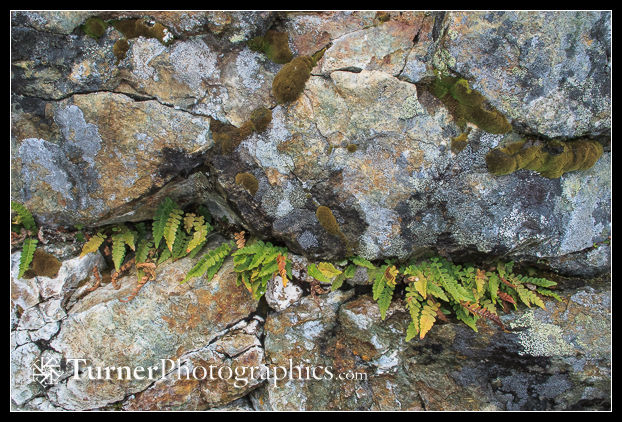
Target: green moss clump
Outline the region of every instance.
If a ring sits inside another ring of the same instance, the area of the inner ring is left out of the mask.
[[[457,154],[463,150],[465,149],[468,144],[468,135],[470,131],[471,130],[468,130],[453,138],[451,138],[451,151],[456,154]]]
[[[42,276],[52,278],[56,278],[62,264],[56,257],[38,248],[34,253],[30,268],[24,273],[24,277],[29,279],[38,276]]]
[[[504,116],[496,110],[489,108],[485,105],[485,98],[479,93],[470,89],[468,83],[465,79],[449,76],[440,76],[433,81],[430,91],[434,95],[444,103],[457,121],[458,125],[463,128],[466,127],[466,122],[470,122],[476,125],[481,129],[487,132],[495,134],[502,134],[511,131],[512,127]]]
[[[98,39],[105,34],[106,29],[108,25],[105,21],[98,17],[90,17],[81,27],[82,31],[88,36],[94,39]]]
[[[232,153],[242,141],[254,131],[254,126],[251,121],[247,121],[239,128],[227,123],[223,123],[217,120],[211,120],[210,127],[212,133],[212,137],[215,143],[220,149],[221,153],[226,154]]]
[[[121,40],[117,40],[113,46],[113,53],[117,59],[119,61],[123,60],[125,57],[130,46],[129,47],[129,42],[125,39],[119,39]]]
[[[272,88],[273,93],[276,98],[278,103],[282,104],[294,101],[298,98],[304,89],[307,80],[309,79],[311,70],[314,66],[314,62],[312,58],[308,56],[298,56],[283,66],[283,68],[278,72],[273,81]]]
[[[251,112],[250,120],[253,124],[254,128],[257,132],[262,132],[267,128],[271,121],[272,117],[272,113],[270,109],[264,107],[260,107]]]
[[[257,178],[253,175],[246,172],[236,174],[235,180],[236,184],[241,185],[252,195],[254,196],[258,189],[258,182]]]
[[[374,20],[380,23],[382,23],[386,22],[390,20],[390,15],[388,12],[382,11],[377,11],[375,16]]]
[[[172,42],[173,37],[169,30],[163,25],[161,23],[142,18],[137,19],[127,19],[111,21],[111,25],[116,29],[123,34],[126,39],[136,38],[142,36],[146,38],[154,38],[159,40],[162,44],[167,45]]]
[[[256,37],[248,41],[247,44],[251,50],[264,53],[273,63],[284,64],[290,62],[293,57],[293,53],[290,51],[288,43],[288,34],[284,32],[280,32],[273,30],[268,30],[265,35]]]
[[[340,237],[344,242],[346,241],[345,236],[341,231],[339,226],[332,212],[328,207],[324,206],[319,206],[316,211],[316,216],[322,227],[328,232],[333,235]]]
[[[543,144],[534,144],[523,141],[515,142],[500,148],[495,148],[487,154],[485,159],[489,172],[496,175],[502,175],[511,173],[519,169],[526,169],[536,171],[543,177],[552,178],[559,178],[565,173],[572,171],[589,169],[594,165],[603,152],[603,148],[600,143],[592,140],[581,140],[564,142],[556,140]]]
[[[356,144],[352,144],[352,143],[346,146],[347,151],[351,153],[353,153],[357,151],[358,147]]]

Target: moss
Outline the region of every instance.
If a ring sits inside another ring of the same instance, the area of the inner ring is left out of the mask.
[[[456,154],[457,154],[463,150],[465,149],[468,144],[468,135],[470,131],[471,130],[467,130],[459,135],[459,136],[452,138],[451,139],[451,151]]]
[[[250,119],[253,124],[254,128],[257,132],[262,132],[267,128],[271,121],[272,117],[272,113],[270,109],[264,107],[260,107],[256,109],[251,113]]]
[[[332,212],[328,207],[324,206],[319,206],[316,211],[316,216],[322,227],[329,233],[336,236],[341,238],[346,244],[347,242],[345,236],[341,231],[339,226]]]
[[[125,39],[119,39],[121,40],[117,40],[113,46],[113,52],[116,58],[120,61],[124,59],[129,49],[129,42]]]
[[[288,43],[288,33],[280,32],[273,30],[268,30],[265,35],[256,37],[248,41],[247,44],[251,50],[264,53],[273,63],[284,64],[290,62],[293,57],[293,53],[290,51]]]
[[[241,142],[243,140],[252,134],[254,130],[254,124],[250,121],[244,122],[239,128],[227,123],[223,123],[217,120],[211,120],[210,127],[212,134],[212,138],[222,154],[229,154],[233,152]]]
[[[383,23],[389,21],[390,19],[390,15],[388,12],[382,11],[377,11],[374,19],[379,23]]]
[[[90,17],[81,27],[84,33],[91,38],[98,39],[105,34],[106,29],[108,25],[105,21],[98,17]]]
[[[245,172],[236,174],[235,180],[236,184],[241,185],[252,195],[254,196],[258,189],[258,181],[256,177],[249,173]]]
[[[502,175],[509,174],[517,170],[516,159],[512,156],[498,149],[493,149],[486,155],[485,159],[487,167],[489,172],[496,175]]]
[[[449,76],[439,76],[432,83],[430,87],[430,92],[444,103],[456,120],[459,126],[464,128],[467,121],[476,125],[481,129],[487,132],[495,134],[501,134],[509,132],[512,128],[508,121],[501,113],[494,109],[486,106],[484,97],[479,93],[469,88],[468,81],[460,78]]]
[[[148,19],[140,18],[138,19],[131,19],[115,20],[111,21],[111,25],[116,29],[123,34],[126,39],[130,39],[139,37],[152,38],[158,39],[162,44],[167,45],[172,41],[172,35],[166,27],[160,23]]]
[[[602,154],[604,149],[600,143],[590,140],[579,140],[566,142],[555,140],[542,144],[521,141],[512,143],[500,148],[493,149],[486,155],[486,162],[489,172],[496,175],[508,174],[519,169],[524,169],[536,171],[543,177],[552,178],[558,178],[569,171],[584,170],[591,168]]]
[[[347,151],[351,153],[353,153],[357,151],[358,147],[356,144],[352,144],[352,143],[346,146]]]
[[[36,276],[43,276],[51,278],[55,278],[58,274],[59,270],[61,266],[61,262],[54,256],[38,248],[34,253],[30,268],[24,273],[24,278],[32,278]]]
[[[309,79],[311,70],[313,67],[313,59],[308,56],[298,56],[288,63],[284,65],[282,69],[278,72],[273,81],[272,88],[273,93],[277,100],[277,102],[281,104],[294,101],[298,98],[304,89],[307,80]]]

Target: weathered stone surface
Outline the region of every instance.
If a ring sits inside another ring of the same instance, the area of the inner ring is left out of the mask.
[[[611,402],[610,292],[606,285],[565,289],[563,303],[547,302],[547,310],[526,309],[504,317],[509,333],[483,323],[477,334],[461,324],[437,324],[423,341],[403,342],[408,318],[398,299],[382,322],[376,304],[366,295],[368,279],[361,270],[338,291],[317,297],[305,296],[309,262],[358,255],[373,260],[419,256],[430,251],[456,261],[510,259],[583,278],[610,271],[611,201],[611,12],[507,12],[327,11],[323,12],[185,11],[16,11],[11,13],[11,199],[26,204],[42,227],[40,247],[64,262],[56,278],[17,279],[20,252],[11,254],[11,405],[18,409],[149,409],[530,410],[607,409]],[[90,293],[92,266],[105,267],[99,253],[76,259],[80,246],[69,231],[65,237],[51,233],[60,225],[100,225],[151,220],[155,208],[167,195],[184,207],[205,205],[227,233],[240,230],[291,249],[293,277],[285,290],[277,277],[260,306],[236,282],[229,260],[211,285],[197,279],[180,286],[179,280],[197,259],[185,259],[157,268],[158,280],[147,283],[133,302],[121,303],[137,282],[133,273],[123,279],[120,291],[107,284]],[[219,365],[306,364],[332,366],[336,373],[366,373],[366,381],[253,382],[240,388],[224,383],[177,380],[108,382],[70,379],[71,366],[56,386],[43,390],[26,367],[42,356],[85,357],[96,365],[151,366],[161,358],[182,359],[184,368],[196,368],[212,361]],[[594,167],[550,180],[525,169],[498,178],[488,173],[484,157],[491,149],[522,138],[597,138],[606,150]],[[438,70],[463,77],[512,123],[513,133],[492,136],[469,122],[466,149],[452,153],[451,140],[463,133],[449,111],[427,88]],[[276,105],[271,83],[282,66],[249,49],[244,42],[271,29],[285,32],[294,55],[311,55],[326,47],[297,101]],[[166,26],[174,36],[169,44],[143,37],[131,38],[125,58],[114,56],[113,45],[123,34],[111,27],[96,41],[79,28],[91,15],[107,19],[149,18]],[[264,131],[251,134],[229,155],[213,147],[212,119],[240,127],[257,107],[270,107],[273,119]],[[235,182],[239,173],[251,173],[259,183],[253,194]],[[336,222],[320,221],[319,206],[328,208]]]
[[[306,300],[282,313],[269,315],[266,324],[266,360],[285,365],[288,359],[311,366],[330,366],[336,378],[330,380],[308,381],[292,380],[275,385],[267,383],[251,395],[255,408],[267,410],[555,410],[587,409],[604,410],[611,406],[609,376],[611,368],[611,315],[609,291],[587,287],[562,295],[563,303],[547,302],[547,309],[525,309],[502,317],[510,330],[504,333],[491,324],[480,323],[478,334],[461,323],[438,323],[423,340],[404,341],[409,314],[397,303],[390,308],[385,321],[381,320],[377,305],[369,296],[361,296],[348,301],[321,300],[321,305],[330,308],[322,313],[329,318],[308,320],[306,311],[314,303]],[[367,374],[364,380],[337,380],[337,374]],[[321,335],[328,330],[335,334],[330,337]]]
[[[108,366],[151,367],[159,364],[162,369],[161,359],[175,359],[206,346],[229,326],[249,316],[256,309],[256,304],[245,290],[236,286],[231,260],[227,261],[221,270],[208,285],[199,278],[184,284],[179,283],[196,260],[185,258],[174,263],[164,264],[158,267],[157,280],[147,283],[136,298],[126,304],[118,300],[129,296],[136,282],[134,275],[121,278],[121,290],[115,290],[111,284],[99,288],[76,303],[69,311],[60,331],[50,344],[65,358],[88,359],[88,365],[104,367]],[[52,387],[48,395],[53,404],[66,409],[90,409],[104,406],[122,399],[130,394],[142,391],[153,382],[147,379],[117,380],[90,380],[84,375],[80,380],[71,378]]]
[[[575,137],[603,133],[611,127],[611,12],[581,12],[565,11],[535,12],[517,11],[513,12],[452,12],[447,15],[447,33],[441,45],[450,55],[448,66],[473,81],[473,88],[481,92],[500,111],[530,132],[552,137]]]
[[[255,320],[253,324],[238,324],[226,334],[208,345],[198,350],[186,353],[179,358],[179,364],[165,376],[161,378],[146,390],[129,399],[124,406],[124,410],[200,410],[225,405],[245,395],[259,384],[260,380],[249,377],[250,367],[260,367],[263,363],[263,349],[258,337],[261,333],[261,326]]]
[[[146,195],[153,189],[161,187],[181,171],[188,171],[201,163],[200,152],[210,147],[213,142],[209,137],[209,120],[166,107],[155,101],[135,101],[124,95],[110,93],[82,94],[53,104],[54,121],[59,125],[62,137],[59,143],[39,138],[28,138],[17,141],[13,164],[19,171],[22,184],[19,191],[14,192],[14,197],[35,213],[42,224],[96,224],[105,217],[110,218],[117,208]]]

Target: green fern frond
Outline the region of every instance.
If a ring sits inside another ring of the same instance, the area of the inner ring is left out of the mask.
[[[193,226],[194,232],[191,239],[188,244],[186,249],[186,253],[189,253],[201,244],[205,242],[207,235],[213,228],[205,221],[203,216],[193,217]]]
[[[90,253],[97,251],[103,242],[105,241],[106,237],[103,233],[99,232],[93,236],[84,244],[81,252],[79,257],[82,257]]]
[[[166,197],[162,203],[159,206],[154,215],[152,226],[152,232],[154,244],[155,247],[158,248],[165,231],[167,222],[172,211],[180,207],[170,198]]]
[[[22,225],[26,230],[33,232],[37,232],[37,227],[33,217],[29,210],[26,207],[19,203],[11,200],[11,206],[12,210],[16,212],[18,216],[18,223]]]
[[[171,211],[166,222],[164,230],[163,236],[166,242],[168,249],[172,251],[178,231],[178,228],[180,224],[183,213],[182,209],[176,208]]]
[[[26,238],[23,243],[22,248],[19,267],[18,278],[21,278],[28,269],[33,259],[35,250],[39,240],[32,238]]]
[[[233,247],[233,243],[225,243],[220,246],[206,253],[187,274],[182,283],[187,282],[190,278],[200,277],[207,273],[207,278],[208,283],[218,271],[224,262],[224,261],[229,254]]]
[[[369,261],[361,257],[355,256],[350,258],[350,261],[354,263],[355,265],[367,268],[371,270],[376,269],[376,267]]]

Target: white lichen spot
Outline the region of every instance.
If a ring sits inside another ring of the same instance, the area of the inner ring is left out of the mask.
[[[236,58],[236,67],[237,73],[242,80],[242,84],[252,92],[256,91],[262,87],[264,81],[264,77],[260,72],[260,61],[261,57],[259,54],[248,49],[243,49]]]

